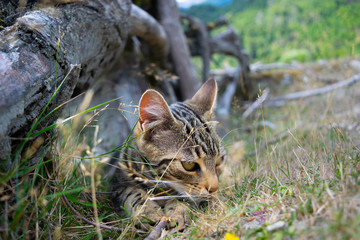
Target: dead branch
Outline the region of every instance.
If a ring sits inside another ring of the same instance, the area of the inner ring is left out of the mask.
[[[214,69],[210,71],[210,73],[212,76],[227,77],[233,78],[235,75],[237,71],[237,68],[235,67],[230,67],[232,68],[218,69]]]
[[[151,232],[145,239],[146,240],[153,240],[157,239],[161,236],[162,230],[166,228],[167,224],[169,221],[169,219],[165,217],[163,217],[160,221],[154,228]]]
[[[239,70],[235,73],[239,73],[235,81],[241,88],[243,95],[245,99],[249,97],[250,90],[252,85],[249,78],[249,57],[247,53],[242,50],[239,37],[233,28],[229,27],[223,32],[212,37],[209,35],[209,31],[221,26],[228,25],[228,21],[225,17],[221,17],[217,22],[211,23],[207,26],[200,20],[194,17],[186,15],[182,15],[182,19],[185,19],[185,31],[189,44],[192,57],[193,56],[201,56],[203,63],[203,80],[207,79],[209,75],[209,59],[212,54],[218,53],[235,57],[239,62]]]
[[[266,71],[280,69],[299,69],[294,66],[290,64],[282,63],[271,63],[267,64],[257,63],[253,63],[255,64],[251,64],[250,67],[251,72],[255,73],[256,72]]]
[[[288,75],[294,76],[298,75],[303,74],[303,70],[297,66],[291,64],[279,63],[261,64],[263,63],[257,63],[250,65],[251,73],[251,78],[255,80],[257,79],[262,80],[265,78],[278,79],[287,74]]]
[[[181,18],[189,21],[189,26],[185,33],[187,38],[192,39],[188,42],[190,50],[192,56],[201,56],[203,64],[202,73],[202,81],[205,82],[209,78],[210,66],[210,56],[211,58],[210,52],[209,37],[207,29],[204,23],[198,18],[182,14]]]
[[[166,32],[170,46],[170,53],[176,74],[180,77],[180,88],[182,95],[182,99],[187,99],[191,98],[200,84],[200,82],[197,78],[194,69],[190,60],[190,52],[186,43],[186,39],[184,34],[179,20],[180,16],[179,9],[177,8],[177,4],[175,0],[158,0],[158,9],[160,21]]]
[[[254,78],[271,77],[275,75],[285,75],[283,74],[297,75],[302,73],[302,70],[297,67],[290,64],[279,63],[263,64],[260,63],[250,64],[251,77]],[[231,68],[221,69],[217,69],[211,70],[210,74],[215,76],[224,77],[233,77],[237,70],[236,66]]]
[[[357,74],[346,80],[339,82],[320,88],[303,91],[293,93],[282,96],[272,98],[264,102],[264,106],[282,106],[286,104],[289,101],[311,97],[319,95],[328,93],[336,90],[340,88],[347,87],[352,85],[359,81],[360,81],[360,74]]]
[[[276,69],[262,69],[258,71],[256,69],[255,72],[251,71],[251,76],[257,78],[266,77],[270,77],[274,75],[281,74],[281,75],[288,74],[294,75],[295,74],[300,74],[302,73],[300,69],[292,68],[287,68],[283,69],[279,68],[274,68]],[[237,67],[228,67],[224,69],[214,69],[210,71],[210,74],[214,76],[223,77],[233,77],[237,70]]]
[[[216,53],[220,53],[235,57],[239,59],[243,58],[241,50],[242,51],[239,41],[238,36],[234,29],[230,26],[226,31],[212,37],[210,41],[210,46],[211,52],[212,54]]]
[[[261,105],[267,98],[269,94],[270,91],[267,87],[263,92],[261,96],[253,103],[252,103],[242,115],[242,119],[246,119],[254,110],[261,106]]]
[[[143,38],[145,41],[151,45],[150,52],[151,50],[150,56],[155,62],[159,62],[162,67],[167,56],[169,49],[169,45],[167,39],[166,33],[162,26],[149,14],[140,8],[132,4],[130,20],[129,18],[130,26],[129,35],[136,36]]]
[[[211,31],[217,28],[219,28],[223,26],[228,26],[229,24],[228,19],[226,17],[222,16],[215,22],[208,23],[207,27],[207,31]]]
[[[249,56],[241,47],[239,38],[237,34],[233,28],[229,27],[226,31],[215,36],[210,39],[210,44],[211,54],[218,53],[236,57],[239,62],[239,67],[241,71],[238,79],[236,79],[241,88],[244,98],[249,98],[252,87],[252,83],[250,79],[250,74],[249,63],[250,61]]]

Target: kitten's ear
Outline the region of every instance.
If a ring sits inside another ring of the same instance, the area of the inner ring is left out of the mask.
[[[154,90],[147,90],[142,96],[139,103],[139,113],[140,111],[139,121],[142,131],[145,131],[154,126],[162,122],[173,118],[167,103],[160,93]]]
[[[211,78],[205,82],[202,86],[195,94],[192,98],[191,100],[185,101],[189,104],[194,107],[194,110],[198,112],[198,114],[205,116],[205,118],[210,119],[215,105],[217,93],[217,85],[216,81],[212,78]]]

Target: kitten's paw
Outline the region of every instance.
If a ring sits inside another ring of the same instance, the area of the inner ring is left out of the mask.
[[[187,225],[191,223],[190,212],[191,211],[190,208],[183,204],[179,203],[174,203],[174,206],[172,206],[166,210],[165,209],[166,213],[165,212],[166,217],[170,218],[170,224],[169,222],[170,228],[174,228],[176,227],[178,231],[179,231],[183,230],[186,226]]]
[[[164,215],[164,213],[159,205],[151,201],[149,201],[143,206],[139,206],[137,211],[139,211],[139,217],[136,225],[137,225],[142,229],[147,231],[148,230],[153,226],[160,221],[160,220]]]

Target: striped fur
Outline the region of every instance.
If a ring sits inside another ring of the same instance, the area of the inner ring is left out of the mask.
[[[136,142],[132,148],[127,148],[113,156],[113,164],[116,159],[116,172],[112,180],[113,203],[116,211],[122,213],[135,214],[136,210],[141,209],[150,218],[166,214],[164,209],[172,199],[167,196],[186,197],[190,200],[206,198],[218,189],[218,180],[225,157],[225,151],[215,130],[215,122],[210,121],[216,97],[216,82],[212,79],[207,81],[191,100],[183,102],[178,102],[168,106],[162,96],[154,90],[149,90],[144,93],[139,105],[140,118],[135,130]],[[186,166],[196,166],[191,169],[185,169]],[[171,199],[158,201],[157,199]]]

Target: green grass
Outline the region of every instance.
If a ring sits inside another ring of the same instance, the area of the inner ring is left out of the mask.
[[[265,0],[249,0],[239,1],[235,0],[231,4],[217,8],[207,5],[194,6],[185,12],[201,19],[206,22],[213,21],[220,16],[226,16],[229,20],[230,24],[239,34],[241,38],[242,47],[249,53],[253,61],[272,62],[284,61],[285,62],[290,62],[294,60],[302,62],[312,61],[320,59],[340,58],[348,56],[359,56],[360,36],[359,32],[360,20],[358,13],[360,10],[360,4],[358,1],[336,0],[325,0],[321,1],[307,0],[298,1],[286,0],[267,1]],[[236,62],[225,59],[226,61],[236,66]],[[214,60],[217,65],[216,60],[225,58],[217,56]]]
[[[283,107],[258,109],[249,119],[241,120],[241,111],[236,111],[229,121],[231,131],[224,140],[229,156],[221,181],[221,185],[215,201],[202,208],[195,209],[192,217],[193,221],[183,232],[169,231],[164,239],[223,239],[227,232],[246,239],[306,239],[310,238],[327,239],[360,239],[360,152],[359,99],[358,84],[347,89],[343,89],[334,93],[293,102]],[[35,164],[19,156],[19,165],[0,174],[0,233],[1,239],[132,239],[141,239],[149,233],[136,231],[134,218],[122,218],[115,214],[112,208],[106,182],[102,177],[102,167],[107,155],[94,156],[93,148],[97,144],[95,122],[89,121],[103,105],[91,108],[84,105],[66,121],[60,121],[53,127],[57,132],[57,138],[46,139],[47,128],[41,135],[31,132],[29,136],[43,137],[44,146],[35,154],[41,161]],[[261,88],[270,87],[272,93],[277,95],[300,90],[321,85],[318,81],[311,79],[307,86],[302,80],[303,75],[293,78],[293,84],[285,88],[279,87],[271,81],[260,83]],[[105,225],[125,229],[121,232],[96,228],[80,219],[64,202],[63,195],[67,198],[72,206],[85,218],[93,222],[99,222]],[[267,227],[280,221],[285,223],[283,228],[272,230]],[[272,129],[262,125],[264,120],[274,123],[276,127]],[[354,73],[345,69],[343,78]],[[26,142],[24,146],[25,152],[33,143]],[[250,153],[259,148],[263,143],[267,143],[263,149]],[[322,71],[319,66],[307,65],[312,68]],[[129,147],[130,141],[119,147]],[[285,131],[286,137],[279,138]],[[347,64],[339,63],[340,67]],[[241,105],[233,108],[240,109]]]

